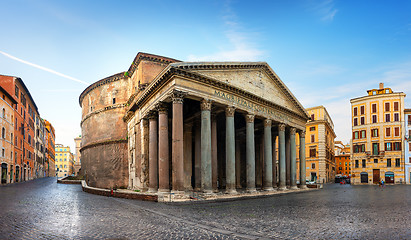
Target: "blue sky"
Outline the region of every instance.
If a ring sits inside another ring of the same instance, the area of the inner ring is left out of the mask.
[[[0,31],[0,74],[18,76],[22,78],[36,102],[42,117],[49,120],[56,128],[57,142],[74,147],[73,138],[80,134],[81,110],[78,103],[79,94],[90,84],[105,77],[128,69],[137,52],[147,52],[186,61],[266,61],[306,108],[321,105],[326,107],[334,122],[337,140],[350,141],[350,99],[365,95],[367,89],[377,88],[380,81],[395,91],[411,94],[411,1],[341,1],[325,0],[267,1],[126,1],[0,0]],[[411,108],[411,95],[406,100],[406,107]],[[12,56],[27,62],[22,62],[12,58]]]

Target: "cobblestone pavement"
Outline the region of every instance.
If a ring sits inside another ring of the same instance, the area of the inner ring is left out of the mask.
[[[326,185],[322,190],[306,192],[283,194],[265,198],[214,203],[182,204],[167,204],[115,198],[94,195],[82,192],[80,185],[57,184],[55,178],[46,178],[0,187],[0,239],[411,239],[411,186],[386,186],[383,190],[377,186],[356,186],[332,184]]]

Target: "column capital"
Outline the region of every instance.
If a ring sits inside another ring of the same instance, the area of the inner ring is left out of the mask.
[[[184,97],[188,94],[187,93],[182,91],[177,90],[173,90],[171,94],[172,101],[173,103],[177,103],[182,104],[183,102]]]
[[[212,104],[211,100],[205,99],[204,98],[201,102],[200,107],[201,107],[201,111],[211,111],[211,108]]]
[[[245,115],[246,119],[246,122],[249,123],[253,123],[254,121],[255,115],[253,114],[247,114]]]
[[[297,128],[293,127],[290,129],[290,133],[291,135],[295,135],[296,133],[296,129]]]
[[[233,117],[235,112],[235,107],[231,106],[227,106],[229,107],[226,107],[225,111],[226,115],[226,117]]]
[[[159,102],[156,106],[156,108],[159,114],[167,114],[168,111],[167,104],[163,102]]]
[[[264,122],[264,127],[271,127],[272,125],[272,120],[270,119],[265,119]]]
[[[147,118],[150,120],[151,119],[156,119],[157,115],[157,111],[156,110],[152,110],[148,112],[150,113],[147,114]]]
[[[305,138],[306,132],[305,130],[300,130],[298,131],[300,138]]]
[[[282,123],[278,125],[279,129],[279,131],[285,131],[285,129],[286,125]]]

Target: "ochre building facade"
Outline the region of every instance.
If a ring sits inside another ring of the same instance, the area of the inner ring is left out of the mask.
[[[368,95],[362,97],[351,99],[352,121],[352,133],[351,156],[352,175],[351,184],[378,184],[383,178],[387,184],[405,183],[404,169],[405,165],[404,158],[403,149],[405,133],[404,120],[404,100],[405,94],[401,92],[393,92],[391,88],[387,88],[381,83],[378,89],[372,89],[367,91]]]
[[[267,190],[297,188],[297,153],[300,153],[300,176],[304,176],[300,186],[305,188],[305,123],[309,118],[305,110],[285,85],[265,62],[211,62],[191,63],[139,52],[127,72],[117,74],[92,84],[80,95],[80,104],[82,108],[82,167],[87,183],[92,186],[107,188],[123,187],[148,192],[181,195],[194,191],[210,194],[220,191],[233,194],[239,191],[254,192],[258,190]],[[302,152],[297,149],[296,135],[300,138]],[[278,152],[274,148],[278,143]]]

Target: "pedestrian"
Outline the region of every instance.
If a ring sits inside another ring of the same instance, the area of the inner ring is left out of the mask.
[[[381,183],[383,189],[384,187],[384,180],[382,178]]]

